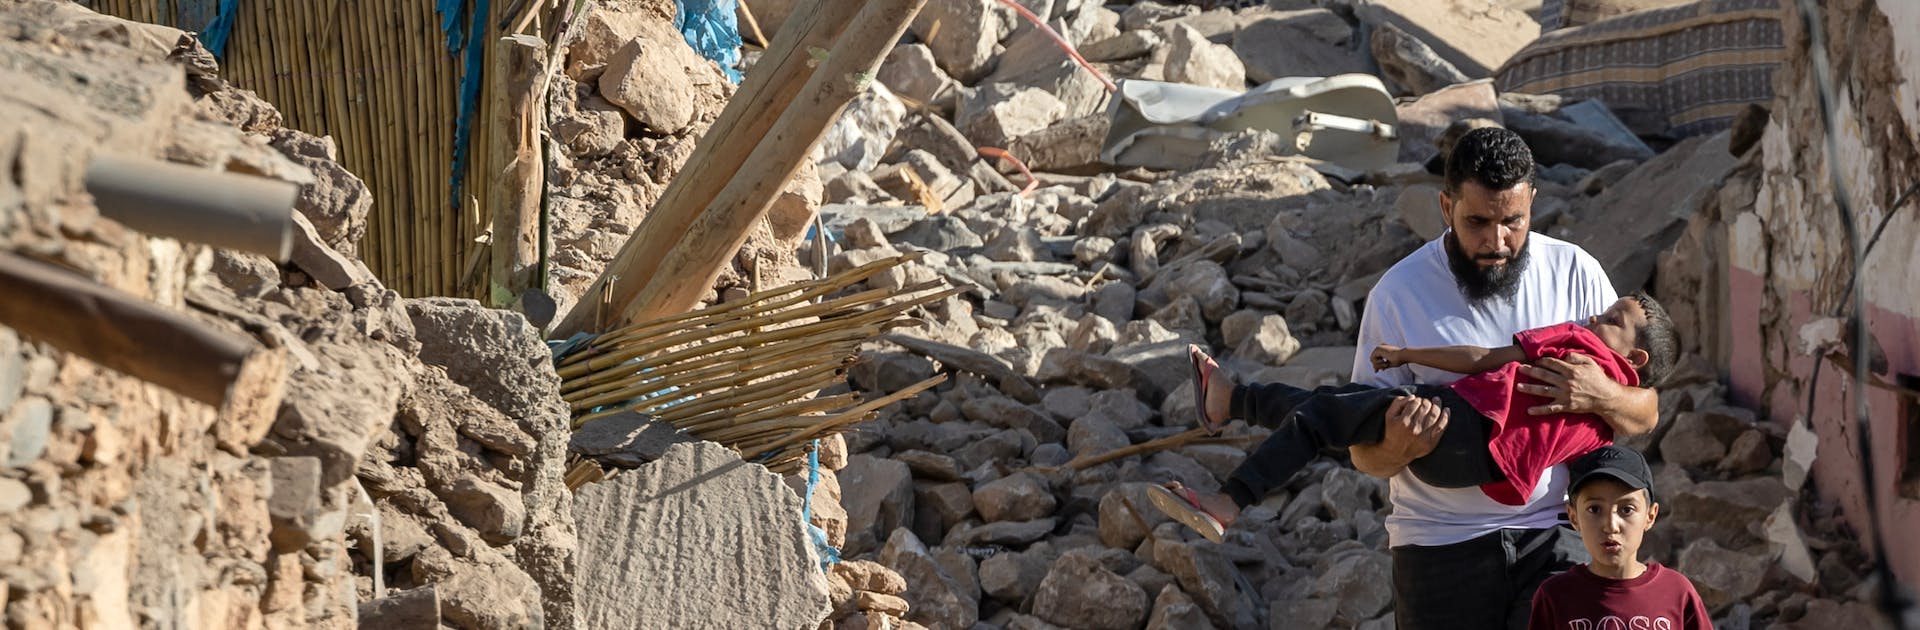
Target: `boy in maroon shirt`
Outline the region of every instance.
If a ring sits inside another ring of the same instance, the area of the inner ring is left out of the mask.
[[[1544,581],[1533,596],[1529,630],[1595,630],[1614,627],[1683,630],[1712,629],[1709,612],[1688,578],[1657,563],[1642,563],[1637,556],[1643,537],[1659,516],[1659,505],[1653,501],[1652,474],[1641,454],[1627,447],[1606,445],[1569,464],[1572,477],[1567,505],[1571,526],[1579,532],[1592,560]]]
[[[1431,486],[1454,488],[1479,486],[1488,497],[1507,505],[1525,505],[1544,469],[1612,443],[1615,431],[1599,416],[1588,414],[1529,415],[1526,410],[1548,401],[1520,391],[1520,362],[1577,353],[1587,355],[1612,379],[1630,387],[1658,382],[1672,369],[1678,349],[1670,320],[1658,302],[1641,292],[1620,299],[1606,311],[1584,323],[1566,323],[1516,333],[1514,346],[1503,347],[1375,348],[1371,358],[1378,370],[1414,363],[1471,375],[1450,384],[1379,388],[1356,384],[1307,390],[1275,382],[1224,387],[1210,358],[1196,348],[1190,350],[1195,367],[1197,408],[1204,427],[1214,430],[1232,416],[1277,429],[1229,476],[1222,495],[1202,495],[1174,484],[1151,489],[1150,497],[1161,510],[1216,542],[1241,509],[1288,481],[1323,449],[1378,442],[1384,433],[1385,414],[1398,398],[1434,398],[1453,415],[1439,446],[1409,465],[1409,470]]]

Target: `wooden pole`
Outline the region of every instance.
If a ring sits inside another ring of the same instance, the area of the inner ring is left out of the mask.
[[[493,124],[489,134],[491,186],[487,204],[492,226],[492,260],[487,302],[498,309],[513,303],[524,291],[537,286],[540,202],[544,182],[541,141],[538,130],[540,100],[537,87],[546,44],[533,35],[511,35],[498,39],[494,48],[496,63],[489,75],[488,93]]]
[[[751,168],[740,171],[701,213],[698,220],[668,248],[649,274],[623,277],[645,283],[633,298],[614,310],[627,322],[643,321],[692,309],[708,293],[717,277],[763,218],[768,208],[845,106],[866,89],[878,65],[926,0],[874,0],[866,3],[797,98],[784,109],[771,130],[746,159]],[[681,177],[701,176],[706,173],[682,171]]]
[[[564,339],[579,331],[606,331],[623,319],[620,307],[631,302],[659,264],[660,258],[691,226],[727,183],[729,176],[746,168],[749,155],[774,126],[778,112],[797,97],[815,65],[814,50],[828,48],[862,4],[855,0],[802,0],[774,40],[704,136],[642,223],[616,257],[582,295],[584,299],[554,328],[553,339]],[[601,295],[609,295],[607,309],[596,308]]]
[[[285,352],[265,349],[249,338],[209,327],[195,320],[86,280],[70,271],[0,251],[0,296],[0,324],[109,368],[158,385],[231,414],[255,420],[276,413],[286,382]]]

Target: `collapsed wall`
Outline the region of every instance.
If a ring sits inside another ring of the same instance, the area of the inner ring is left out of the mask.
[[[1901,435],[1913,435],[1915,375],[1920,375],[1920,307],[1912,288],[1920,251],[1920,221],[1907,194],[1920,175],[1914,162],[1920,138],[1920,111],[1907,87],[1920,81],[1914,60],[1920,37],[1920,13],[1910,3],[1852,0],[1822,5],[1837,135],[1829,137],[1822,123],[1809,36],[1793,3],[1781,9],[1789,50],[1776,80],[1777,93],[1749,166],[1719,189],[1720,207],[1696,218],[1662,267],[1662,281],[1677,296],[1697,296],[1691,309],[1702,314],[1693,333],[1728,379],[1734,399],[1759,409],[1780,428],[1807,425],[1795,467],[1811,476],[1822,497],[1843,509],[1842,520],[1856,532],[1879,527],[1896,572],[1909,583],[1920,579],[1920,542],[1899,534],[1920,517],[1920,449]],[[1879,522],[1868,522],[1853,411],[1856,394],[1867,391],[1879,509]],[[1828,161],[1836,161],[1862,242],[1884,229],[1859,270],[1834,199]],[[1817,359],[1816,355],[1868,353],[1875,386],[1853,384],[1851,362]],[[1872,349],[1854,349],[1844,321],[1862,319],[1875,342]],[[1847,291],[1856,280],[1866,295],[1867,311],[1854,314]]]
[[[462,300],[408,300],[385,288],[348,251],[365,228],[366,188],[338,165],[331,141],[282,127],[274,107],[220,80],[213,57],[181,31],[96,15],[73,3],[35,0],[0,8],[0,74],[9,86],[0,103],[0,212],[0,247],[67,268],[88,279],[285,353],[290,368],[279,410],[254,425],[0,328],[0,452],[0,602],[12,627],[345,627],[392,616],[470,628],[571,627],[574,538],[569,500],[560,480],[567,418],[541,336],[522,317]],[[292,264],[138,233],[101,218],[80,180],[91,157],[108,153],[170,160],[216,170],[288,180],[301,185]]]

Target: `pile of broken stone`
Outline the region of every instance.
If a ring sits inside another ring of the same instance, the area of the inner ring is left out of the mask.
[[[286,353],[290,373],[278,411],[254,425],[0,328],[0,450],[11,453],[0,475],[0,593],[10,624],[36,628],[52,620],[115,627],[341,627],[360,622],[488,628],[572,625],[574,525],[561,475],[567,416],[541,335],[518,314],[487,309],[470,300],[402,298],[379,282],[352,253],[365,228],[371,198],[363,183],[339,164],[333,142],[282,126],[281,114],[251,92],[226,85],[211,54],[180,31],[97,15],[71,2],[10,3],[0,14],[2,56],[37,70],[16,74],[0,104],[11,160],[27,166],[0,175],[0,189],[26,191],[24,207],[0,209],[0,243]],[[101,219],[79,184],[86,156],[109,151],[300,183],[291,263],[140,234]]]
[[[904,577],[905,620],[935,628],[1392,627],[1385,482],[1325,461],[1251,510],[1222,545],[1209,543],[1158,513],[1144,498],[1147,485],[1174,480],[1203,491],[1216,490],[1264,430],[1234,425],[1240,443],[1193,445],[1073,471],[1059,468],[1071,460],[1186,431],[1195,423],[1185,347],[1197,343],[1246,378],[1308,386],[1343,382],[1351,366],[1357,314],[1379,273],[1441,231],[1439,179],[1423,167],[1441,130],[1462,119],[1483,118],[1513,128],[1542,150],[1533,229],[1591,245],[1624,287],[1645,285],[1662,246],[1655,236],[1698,209],[1677,204],[1734,185],[1725,173],[1754,177],[1749,147],[1729,148],[1728,134],[1648,145],[1584,127],[1567,108],[1596,106],[1550,96],[1505,94],[1404,51],[1421,47],[1379,45],[1385,27],[1341,2],[1202,11],[1189,5],[1029,3],[1110,77],[1172,80],[1235,89],[1279,76],[1374,72],[1394,83],[1405,137],[1398,167],[1362,173],[1283,154],[1257,131],[1221,138],[1191,169],[1113,172],[1097,163],[1109,98],[1097,80],[996,3],[935,0],[832,132],[821,150],[824,228],[836,240],[824,252],[803,241],[800,260],[824,259],[832,272],[909,251],[925,257],[868,285],[882,289],[940,277],[968,291],[928,309],[925,326],[896,333],[920,339],[871,344],[851,376],[854,389],[890,393],[940,370],[957,373],[955,381],[889,408],[846,438],[847,462],[822,480],[846,513],[815,513],[847,558],[875,560]],[[1655,459],[1667,508],[1645,554],[1692,576],[1721,627],[1797,627],[1836,618],[1869,619],[1862,554],[1828,507],[1801,489],[1805,464],[1788,457],[1786,432],[1726,402],[1708,367],[1691,358],[1692,371],[1662,392],[1662,429],[1635,442]],[[863,606],[856,586],[835,589],[835,628],[901,627],[899,614]],[[1007,148],[1037,173],[1037,188],[1020,193],[1028,178],[978,156],[979,147]]]

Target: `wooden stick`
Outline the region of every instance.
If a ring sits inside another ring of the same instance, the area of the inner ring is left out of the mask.
[[[670,401],[660,401],[653,405],[652,414],[668,422],[676,422],[713,410],[736,406],[746,401],[773,400],[775,395],[782,395],[800,386],[812,383],[822,383],[810,389],[818,389],[831,383],[844,379],[843,370],[845,366],[840,364],[829,364],[809,368],[755,382],[741,384],[714,395],[699,397],[693,401],[664,407],[658,405]]]
[[[530,35],[511,35],[498,39],[493,48],[497,63],[490,69],[488,97],[493,111],[489,133],[491,188],[487,205],[493,232],[491,273],[485,302],[497,308],[505,308],[527,290],[535,287],[538,262],[541,187],[545,184],[537,124],[539,103],[534,102],[535,90],[545,43]]]
[[[640,365],[649,365],[681,360],[700,353],[742,346],[748,342],[803,337],[838,328],[867,326],[894,317],[918,304],[911,302],[901,304],[882,306],[843,318],[821,321],[767,332],[760,336],[747,336],[718,340],[718,348],[689,348],[646,360]],[[559,372],[563,379],[576,377],[591,371],[596,371],[621,364],[667,347],[656,344],[636,344],[582,363],[562,368]],[[958,291],[949,290],[936,294],[943,298]]]
[[[623,355],[633,353],[637,356],[660,349],[676,346],[692,341],[745,331],[755,328],[807,318],[821,317],[856,306],[878,301],[904,293],[880,289],[875,289],[851,296],[842,302],[826,302],[777,312],[765,317],[747,318],[723,323],[710,328],[686,330],[650,340],[624,343],[612,354]],[[938,280],[907,288],[906,294],[931,289],[940,285]],[[584,362],[590,367],[605,367],[606,354]]]
[[[738,387],[759,379],[820,365],[824,363],[831,365],[845,362],[818,361],[816,357],[803,356],[786,360],[742,370],[738,365],[723,365],[719,367],[732,368],[729,373],[711,375],[709,377],[677,384],[656,385],[648,384],[602,394],[571,404],[572,409],[578,411],[639,397],[643,394],[667,391],[671,388],[677,388],[656,398],[648,399],[657,405],[731,387]]]
[[[944,382],[947,378],[945,374],[939,374],[886,396],[870,401],[835,415],[809,429],[800,432],[769,445],[742,452],[744,458],[751,459],[786,445],[806,440],[828,429],[856,422],[867,413],[877,410],[887,405],[910,397]]]
[[[269,351],[249,338],[219,330],[112,289],[91,282],[69,271],[0,251],[0,296],[0,323],[73,354],[221,409],[223,414],[247,420],[246,426],[269,426],[284,391],[287,368],[284,351]]]
[[[758,346],[752,351],[742,350],[722,353],[642,370],[635,370],[617,379],[601,382],[603,376],[623,374],[625,370],[613,369],[562,383],[563,398],[572,401],[649,381],[671,382],[688,379],[711,372],[717,372],[798,355],[825,358],[842,354],[850,354],[866,337],[861,330],[847,330],[816,337],[793,339]]]
[[[811,415],[835,410],[859,403],[859,396],[851,392],[827,397],[797,400],[742,414],[717,416],[712,418],[685,421],[676,425],[705,439],[721,441],[734,434],[722,434],[729,431],[741,431],[738,436],[749,436],[767,431],[772,426],[779,424],[781,418],[811,418],[817,420],[825,417]]]
[[[1197,439],[1208,436],[1204,428],[1196,427],[1181,433],[1113,450],[1099,454],[1077,458],[1064,464],[1062,468],[1075,471],[1131,456],[1145,454],[1182,446]]]
[[[785,287],[752,293],[745,299],[628,326],[604,333],[594,344],[599,345],[618,343],[628,339],[644,337],[665,329],[696,325],[704,325],[708,322],[765,313],[796,304],[806,302],[860,282],[881,271],[922,258],[922,252],[914,252],[901,256],[874,261],[828,278],[803,282]],[[791,293],[797,290],[800,294],[770,302],[764,302],[775,296]],[[561,365],[567,365],[586,358],[576,353]]]
[[[683,391],[712,383],[736,380],[743,375],[768,370],[789,370],[810,365],[832,362],[832,355],[817,351],[808,344],[789,344],[796,347],[777,359],[750,360],[746,359],[719,362],[688,373],[663,376],[648,371],[622,380],[628,384],[614,388],[597,388],[590,394],[584,392],[567,400],[576,411],[631,398],[638,398],[675,388]]]
[[[662,256],[699,218],[726,185],[732,174],[746,169],[750,154],[775,125],[778,111],[793,102],[812,73],[815,49],[827,49],[863,3],[844,0],[802,0],[767,50],[712,125],[639,227],[614,260],[582,295],[592,296],[609,295],[610,309],[600,314],[587,299],[554,328],[552,339],[564,339],[579,331],[608,331],[623,321],[641,321],[648,317],[625,318],[624,306],[631,303],[648,277],[657,271]],[[761,171],[761,164],[750,170]]]
[[[746,21],[757,41],[756,42],[763,50],[769,47],[770,42],[764,34],[755,16],[745,0],[738,0],[737,4],[740,12]]]
[[[631,299],[621,301],[616,287],[616,310],[623,321],[642,321],[691,309],[704,296],[815,145],[847,104],[865,89],[880,61],[902,34],[926,0],[868,0],[798,96],[781,113],[766,136],[743,162],[754,166],[735,175],[684,233],[677,233],[671,246],[641,253],[659,255],[657,264],[643,265],[649,273],[628,277],[627,285],[641,284]],[[679,178],[705,176],[706,172],[683,170]]]

